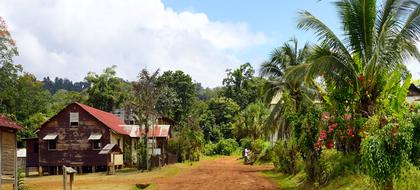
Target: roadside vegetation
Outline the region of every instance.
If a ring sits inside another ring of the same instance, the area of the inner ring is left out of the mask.
[[[251,150],[250,159],[253,164],[273,162],[275,170],[263,173],[276,181],[282,189],[417,189],[420,184],[420,105],[408,104],[406,98],[412,78],[404,63],[408,58],[420,60],[420,54],[416,45],[420,40],[420,6],[418,1],[402,0],[338,0],[334,2],[340,20],[341,30],[338,35],[310,12],[300,11],[296,27],[313,33],[317,40],[316,44],[302,43],[296,37],[291,39],[272,51],[257,73],[249,62],[227,71],[221,87],[205,88],[182,71],[154,71],[140,70],[137,81],[126,81],[116,76],[116,67],[106,68],[103,73],[88,73],[84,81],[78,82],[57,78],[52,81],[49,77],[40,82],[31,74],[23,71],[22,66],[13,63],[13,57],[18,55],[17,47],[10,34],[4,21],[0,22],[0,113],[5,113],[26,127],[18,133],[19,139],[33,137],[40,125],[69,103],[76,101],[107,111],[123,108],[132,112],[137,122],[145,124],[147,132],[150,119],[162,115],[173,119],[177,124],[174,128],[174,138],[169,140],[169,151],[177,156],[179,162],[199,161],[203,156],[228,155],[242,156],[242,151],[246,148]],[[140,170],[151,169],[149,158],[140,157],[138,165]],[[139,146],[138,155],[146,155],[147,136]]]

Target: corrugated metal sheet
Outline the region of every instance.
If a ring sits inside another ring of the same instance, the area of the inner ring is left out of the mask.
[[[100,140],[102,138],[102,134],[90,134],[89,138],[87,139],[90,140]]]
[[[20,129],[23,127],[14,122],[9,118],[4,115],[0,114],[0,127],[3,127],[16,129]]]
[[[129,135],[128,134],[121,126],[126,124],[120,119],[120,118],[115,115],[111,113],[100,110],[86,105],[79,103],[75,103],[78,105],[88,112],[90,114],[101,122],[108,127],[117,133],[125,135]]]
[[[56,134],[48,134],[42,139],[45,140],[55,140],[56,139],[58,135]]]

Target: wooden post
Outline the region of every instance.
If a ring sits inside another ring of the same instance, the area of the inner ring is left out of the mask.
[[[74,173],[70,173],[70,190],[73,190],[74,177]]]
[[[66,184],[67,186],[66,179],[66,168],[64,165],[62,169],[63,171],[63,190],[66,190]]]
[[[39,176],[43,176],[43,170],[42,166],[39,166],[38,169],[38,174]]]
[[[66,190],[67,183],[66,182],[66,175],[69,174],[70,176],[70,190],[73,190],[74,178],[75,173],[77,173],[77,171],[72,168],[68,167],[67,167],[63,165],[63,189]]]
[[[96,166],[92,166],[92,173],[95,173],[96,171]]]
[[[29,172],[30,168],[29,167],[25,167],[25,176],[28,177],[29,176]]]
[[[17,144],[16,133],[14,136],[14,143],[15,141],[14,146],[14,188],[12,189],[17,190],[18,188],[18,176],[17,161]]]

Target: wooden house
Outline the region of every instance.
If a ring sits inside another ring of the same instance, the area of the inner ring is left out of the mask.
[[[14,189],[17,189],[17,161],[16,157],[17,149],[17,145],[16,134],[17,130],[21,128],[21,126],[17,124],[5,116],[0,113],[0,189],[5,186],[9,184],[13,185]]]
[[[414,84],[410,84],[408,91],[408,93],[406,99],[407,103],[412,104],[419,103],[420,101],[420,88],[419,88],[415,85]]]
[[[115,144],[123,150],[123,139],[129,134],[120,126],[125,124],[117,117],[111,113],[99,110],[80,103],[72,103],[58,113],[43,124],[37,133],[37,138],[31,139],[27,139],[27,160],[26,165],[28,170],[31,167],[37,167],[40,175],[43,175],[45,171],[49,174],[57,174],[62,173],[61,169],[63,165],[77,168],[78,172],[87,172],[99,170],[105,170],[108,164],[106,155],[97,154],[108,144]]]
[[[110,164],[108,155],[104,154],[99,154],[103,148],[110,147],[115,145],[120,149],[122,153],[113,155],[119,161],[111,164],[121,168],[123,164],[131,165],[135,164],[136,157],[135,148],[141,133],[136,133],[132,126],[127,125],[117,116],[111,113],[96,109],[86,105],[77,102],[69,105],[62,110],[43,124],[37,133],[37,138],[26,140],[27,144],[27,170],[32,167],[38,168],[38,174],[43,175],[45,171],[49,174],[58,174],[62,173],[61,169],[63,165],[77,169],[79,173],[84,172],[94,172],[100,170],[105,171]]]

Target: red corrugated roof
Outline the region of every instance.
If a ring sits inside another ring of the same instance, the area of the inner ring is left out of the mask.
[[[1,114],[0,115],[0,127],[5,127],[15,129],[19,129],[23,127],[19,125],[7,117]]]
[[[160,125],[156,125],[153,131],[153,128],[149,128],[148,135],[150,137],[169,137],[169,127],[170,126],[166,127]],[[154,134],[153,132],[154,130]]]
[[[120,125],[125,125],[125,123],[118,117],[111,113],[107,112],[88,106],[87,105],[76,102],[76,104],[83,108],[86,111],[105,125],[119,134],[128,135],[127,131],[123,129],[124,128]]]
[[[154,130],[152,126],[149,127],[148,136],[149,137],[164,137],[169,138],[170,136],[169,132],[170,128],[170,126],[168,125],[155,125],[155,126]],[[145,133],[144,129],[143,127],[141,131],[142,131],[140,136],[144,135]]]

